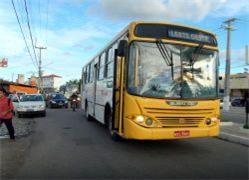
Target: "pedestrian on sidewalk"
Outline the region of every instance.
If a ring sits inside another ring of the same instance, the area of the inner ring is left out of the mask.
[[[8,130],[11,141],[15,139],[15,133],[14,128],[12,124],[13,113],[12,112],[14,108],[13,109],[13,104],[11,100],[7,97],[7,93],[4,89],[0,87],[0,126],[4,123]]]

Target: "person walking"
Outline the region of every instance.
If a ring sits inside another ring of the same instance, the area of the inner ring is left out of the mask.
[[[0,126],[4,123],[8,130],[9,134],[11,140],[15,140],[15,133],[14,128],[12,124],[13,113],[12,112],[14,108],[13,105],[12,101],[7,97],[7,92],[2,88],[0,88]]]

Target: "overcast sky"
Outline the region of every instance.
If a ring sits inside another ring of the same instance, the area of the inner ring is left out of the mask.
[[[222,22],[229,18],[235,17],[239,20],[233,25],[237,28],[232,33],[232,61],[233,73],[240,72],[244,72],[245,65],[244,58],[244,49],[246,44],[249,44],[249,0],[27,0],[27,6],[31,21],[31,29],[36,45],[47,47],[47,49],[42,51],[43,69],[45,74],[54,74],[62,76],[64,82],[71,79],[80,78],[81,70],[84,64],[102,48],[119,32],[130,22],[134,20],[146,20],[172,22],[192,26],[211,31],[217,34],[220,51],[221,66],[219,70],[224,71],[224,63],[226,43],[226,31],[221,28]],[[9,61],[9,67],[0,69],[0,78],[11,80],[13,75],[15,80],[18,74],[25,74],[26,79],[33,73],[37,73],[37,67],[32,62],[27,50],[10,0],[0,0],[0,58],[6,57]],[[29,46],[32,53],[32,51],[26,19],[26,14],[24,6],[24,0],[14,0],[15,6]]]

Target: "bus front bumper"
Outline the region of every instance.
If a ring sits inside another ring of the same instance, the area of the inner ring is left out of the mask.
[[[191,127],[171,128],[146,128],[137,124],[134,122],[128,119],[126,119],[124,124],[125,128],[124,127],[125,130],[123,136],[123,137],[128,139],[149,140],[153,140],[174,139],[182,139],[200,137],[207,137],[218,136],[219,134],[220,129],[219,127],[220,123],[219,122],[215,125],[208,127],[194,127],[196,128]]]

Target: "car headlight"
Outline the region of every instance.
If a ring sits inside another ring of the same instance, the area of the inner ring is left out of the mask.
[[[39,108],[45,108],[45,105],[40,105]]]
[[[152,118],[141,115],[138,115],[133,118],[133,119],[136,123],[146,127],[161,127],[159,123],[155,120],[152,119]]]
[[[66,100],[63,102],[67,104],[69,102]]]
[[[52,100],[51,103],[55,104],[56,102]]]

